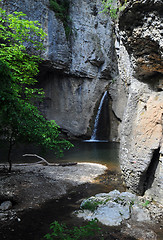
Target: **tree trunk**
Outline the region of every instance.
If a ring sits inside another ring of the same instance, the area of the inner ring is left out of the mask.
[[[11,173],[12,163],[11,158],[11,154],[13,143],[12,145],[12,141],[10,138],[9,144],[8,157],[9,168],[8,172]]]
[[[9,144],[8,157],[9,168],[8,172],[11,173],[12,165],[11,154],[13,145],[15,144],[15,140],[13,140],[13,132],[12,132],[10,137],[9,140]]]

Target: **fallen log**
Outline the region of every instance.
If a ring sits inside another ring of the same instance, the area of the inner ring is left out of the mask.
[[[42,157],[39,156],[35,154],[24,154],[23,157],[36,157],[42,160],[38,162],[36,162],[37,164],[45,162],[44,163],[49,166],[50,165],[51,165],[49,162]]]
[[[71,162],[73,163],[69,162],[67,163],[59,163],[55,165],[59,166],[63,166],[61,167],[70,166],[77,165],[77,163],[75,162]]]
[[[70,166],[77,165],[77,163],[75,162],[61,163],[50,163],[45,159],[44,158],[39,156],[40,155],[32,154],[24,154],[23,157],[36,157],[42,160],[32,164],[44,164],[48,166],[61,166],[65,167],[66,166]],[[21,165],[23,165],[22,163]]]

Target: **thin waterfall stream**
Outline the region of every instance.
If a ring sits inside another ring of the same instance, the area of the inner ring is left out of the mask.
[[[109,117],[105,115],[107,115],[108,115],[107,106],[108,108],[108,93],[109,92],[105,91],[100,102],[95,120],[93,132],[91,137],[90,141],[103,141],[105,140],[106,142],[106,136],[104,136],[103,132],[104,132],[107,127],[106,128],[106,124],[104,124],[104,120],[105,118],[105,122],[108,118]],[[102,111],[104,112],[105,116],[106,117],[102,117]],[[104,131],[100,131],[100,129],[104,130]],[[101,121],[101,118],[103,119]]]

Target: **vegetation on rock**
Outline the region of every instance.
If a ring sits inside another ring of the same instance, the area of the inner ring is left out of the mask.
[[[34,106],[34,100],[43,98],[43,90],[34,87],[36,81],[35,77],[38,73],[38,65],[41,58],[36,54],[43,49],[43,41],[45,34],[37,21],[29,21],[25,19],[26,15],[20,12],[16,12],[8,15],[5,10],[0,8],[0,80],[1,84],[0,93],[0,137],[8,140],[9,144],[8,161],[10,166],[8,171],[11,171],[11,160],[10,155],[12,147],[17,141],[26,142],[33,142],[55,150],[57,156],[62,155],[64,149],[69,149],[72,145],[67,141],[59,138],[59,128],[55,122],[56,121],[47,121],[40,113],[36,106]]]
[[[65,33],[68,40],[69,35],[70,37],[71,31],[71,27],[68,25],[70,25],[69,10],[69,0],[50,0],[49,3],[50,3],[50,7],[55,13],[56,17],[60,19],[62,21],[65,31]]]
[[[111,0],[102,0],[103,10],[100,12],[105,13],[109,13],[112,19],[116,19],[118,16],[118,12],[120,12],[120,11],[124,10],[126,4],[128,0],[119,1],[121,3],[118,3],[118,1]]]
[[[95,199],[94,201],[92,200],[88,200],[90,199],[86,200],[81,206],[81,209],[84,210],[84,209],[89,210],[92,212],[93,212],[97,209],[100,204],[104,204],[103,203],[102,201],[99,201]]]

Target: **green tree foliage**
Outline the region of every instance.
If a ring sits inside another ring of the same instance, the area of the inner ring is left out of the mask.
[[[65,30],[66,38],[68,39],[72,31],[71,30],[70,24],[71,20],[70,22],[69,11],[69,0],[50,0],[49,3],[50,3],[50,7],[55,13],[56,17],[60,19],[62,22]]]
[[[40,29],[40,24],[36,21],[29,21],[25,19],[26,15],[20,12],[15,12],[12,14],[7,15],[5,10],[0,8],[0,61],[7,63],[13,74],[15,81],[15,90],[18,94],[23,94],[27,98],[31,98],[31,94],[32,95],[37,92],[40,94],[42,93],[37,89],[28,87],[29,85],[33,85],[37,82],[34,77],[38,74],[38,64],[40,60],[39,56],[35,54],[28,54],[29,50],[33,53],[37,53],[43,49],[43,44],[42,42],[44,38],[45,34],[41,28]]]
[[[43,91],[34,87],[34,84],[37,82],[34,77],[38,74],[38,64],[41,58],[35,54],[28,54],[27,43],[31,44],[30,48],[30,52],[36,53],[43,48],[42,42],[45,35],[38,22],[34,22],[24,19],[26,15],[17,12],[7,15],[5,11],[0,8],[0,82],[1,86],[0,91],[0,135],[9,141],[8,161],[10,166],[8,171],[11,171],[11,160],[10,155],[13,144],[18,141],[25,142],[33,142],[55,150],[57,156],[62,155],[65,149],[69,149],[72,145],[68,141],[60,139],[59,132],[59,128],[55,122],[56,121],[47,121],[39,112],[36,106],[33,105],[34,98],[38,98],[43,95]],[[40,41],[37,41],[39,37]]]

